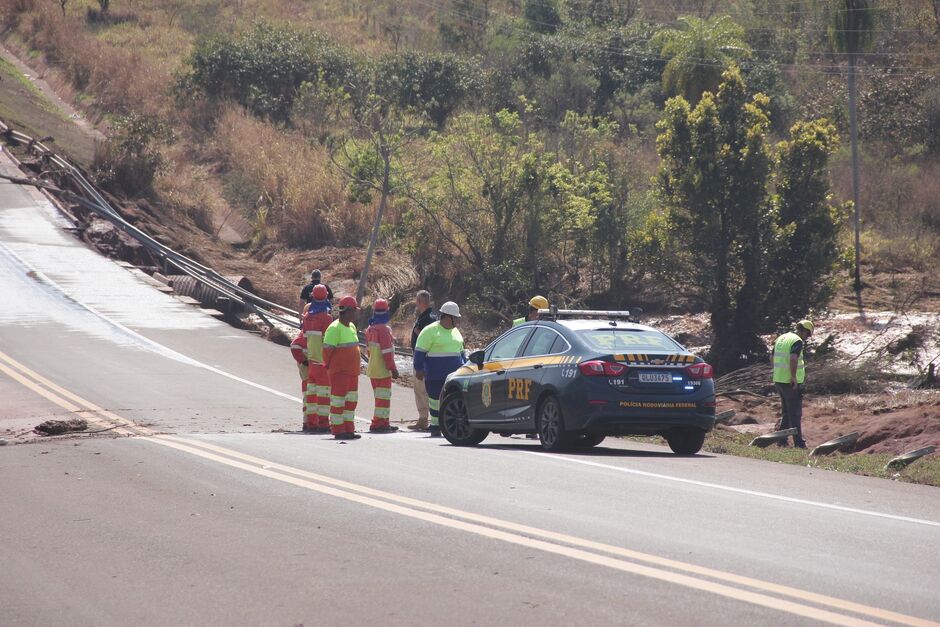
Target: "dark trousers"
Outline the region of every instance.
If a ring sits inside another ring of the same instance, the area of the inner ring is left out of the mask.
[[[803,385],[799,385],[795,388],[789,384],[775,383],[775,387],[781,399],[782,411],[780,429],[783,430],[793,428],[797,430],[793,438],[795,446],[803,448],[806,446],[801,430]],[[783,440],[780,445],[785,445],[787,440]]]

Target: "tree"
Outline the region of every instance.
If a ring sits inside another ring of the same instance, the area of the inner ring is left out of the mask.
[[[706,302],[710,312],[713,340],[710,358],[719,372],[726,372],[765,353],[766,348],[757,336],[761,320],[762,290],[762,246],[769,238],[770,225],[766,189],[769,181],[771,158],[765,140],[769,125],[766,96],[758,95],[749,100],[738,69],[725,71],[724,80],[715,96],[705,91],[694,110],[682,96],[670,99],[667,104],[657,143],[662,162],[659,176],[661,196],[667,208],[675,237],[685,248],[691,288]]]
[[[451,53],[436,53],[430,54],[417,51],[409,51],[384,57],[379,63],[376,73],[375,91],[383,97],[401,107],[423,110],[437,126],[441,127],[467,94],[479,89],[475,82],[479,72],[470,62]]]
[[[703,92],[716,89],[722,78],[723,71],[736,62],[750,55],[750,50],[746,43],[744,30],[729,17],[725,16],[705,20],[697,17],[684,16],[677,19],[681,27],[665,29],[655,35],[653,42],[659,49],[662,57],[667,61],[662,74],[663,86],[668,95],[682,95],[691,105],[697,103]]]
[[[835,50],[848,56],[848,75],[847,79],[850,137],[852,160],[853,186],[855,255],[854,262],[854,288],[857,293],[861,291],[860,256],[861,252],[860,239],[860,189],[858,145],[856,66],[858,54],[870,48],[873,37],[875,6],[868,0],[834,0],[833,12],[829,29],[830,39]]]
[[[442,15],[442,21],[439,28],[440,35],[444,45],[451,49],[463,52],[476,53],[481,52],[484,46],[483,39],[491,15],[490,0],[449,0],[451,11]]]
[[[354,88],[355,96],[350,100],[350,94],[340,89],[333,91],[347,128],[346,134],[334,139],[331,160],[349,180],[349,194],[354,201],[365,203],[371,202],[372,194],[379,193],[379,200],[363,267],[357,287],[356,299],[361,303],[368,283],[372,260],[382,227],[384,215],[390,199],[404,189],[407,170],[401,159],[406,148],[424,128],[423,117],[390,102],[378,95]]]
[[[535,136],[526,132],[519,114],[503,110],[493,115],[461,114],[452,121],[447,134],[433,134],[430,139],[426,178],[413,188],[409,195],[439,247],[435,264],[462,267],[464,284],[472,289],[481,301],[490,301],[492,309],[504,311],[542,280],[553,246],[552,233],[544,229],[543,216],[547,215],[552,158]]]
[[[659,176],[659,193],[667,211],[674,242],[682,243],[676,254],[685,288],[704,301],[710,313],[713,336],[710,358],[719,374],[765,357],[767,349],[758,334],[773,331],[826,304],[831,293],[831,276],[840,253],[837,242],[841,214],[832,206],[827,171],[829,154],[837,142],[834,128],[827,121],[799,122],[791,128],[791,137],[771,151],[767,144],[769,99],[761,93],[750,98],[738,70],[728,70],[716,95],[706,92],[694,109],[681,96],[668,100],[657,145],[662,160]]]
[[[773,202],[776,233],[774,240],[768,249],[772,252],[767,274],[769,287],[765,307],[768,328],[784,328],[810,311],[824,307],[835,289],[831,271],[840,259],[839,228],[843,218],[841,209],[833,205],[827,168],[830,154],[839,145],[835,127],[826,120],[796,122],[790,130],[790,139],[779,143],[775,149],[775,191]]]
[[[523,9],[523,16],[531,30],[539,33],[548,34],[555,33],[560,27],[562,23],[561,14],[558,0],[524,0]]]

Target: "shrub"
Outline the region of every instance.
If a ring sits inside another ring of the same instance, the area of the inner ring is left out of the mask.
[[[480,93],[482,86],[478,78],[480,71],[473,63],[450,53],[429,54],[417,51],[409,51],[382,58],[376,69],[376,90],[378,94],[403,107],[410,107],[425,111],[433,122],[440,128],[468,93]]]
[[[327,37],[318,33],[304,33],[288,28],[259,24],[253,29],[237,35],[219,35],[199,42],[188,60],[190,71],[179,78],[176,90],[182,95],[194,87],[215,98],[231,98],[257,115],[283,124],[288,121],[295,97],[302,83],[324,80],[331,84],[344,84],[352,75],[355,61],[346,51],[337,46]]]
[[[103,144],[99,145],[93,160],[93,170],[99,183],[114,192],[122,192],[129,195],[144,194],[152,191],[154,177],[164,167],[164,160],[160,150],[161,146],[170,143],[173,139],[173,134],[169,127],[153,115],[131,114],[118,119],[114,126],[114,136]]]

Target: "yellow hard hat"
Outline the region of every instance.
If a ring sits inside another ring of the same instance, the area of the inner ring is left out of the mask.
[[[543,296],[538,295],[531,298],[528,304],[531,308],[538,309],[549,309],[549,301]]]
[[[801,327],[806,330],[811,334],[814,332],[814,324],[809,320],[805,319],[798,322],[796,326]]]

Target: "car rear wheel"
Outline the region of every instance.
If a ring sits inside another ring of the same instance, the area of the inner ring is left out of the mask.
[[[552,452],[562,451],[570,448],[575,440],[576,435],[566,430],[560,404],[555,396],[548,396],[540,403],[538,414],[538,433],[541,445],[544,450]]]
[[[475,446],[482,442],[488,435],[488,431],[471,427],[465,401],[459,393],[452,393],[443,399],[440,409],[440,422],[441,434],[454,446]]]
[[[672,451],[677,454],[682,455],[693,455],[699,452],[703,446],[706,435],[704,430],[692,427],[683,427],[681,428],[675,428],[666,433],[665,437]]]
[[[586,433],[579,436],[575,443],[575,447],[582,449],[589,449],[598,445],[604,441],[607,436],[603,434],[596,434]]]

